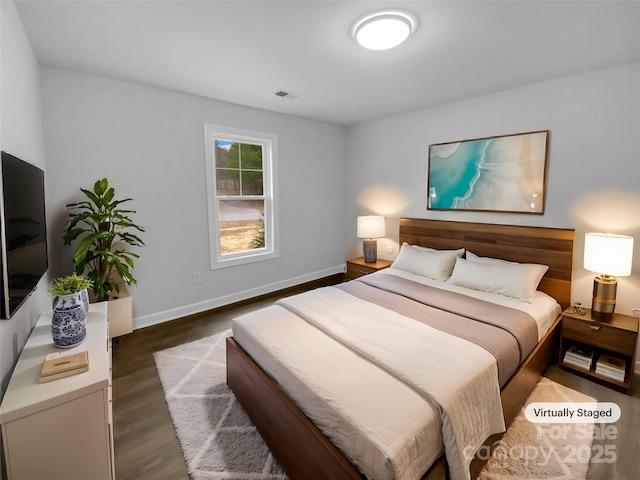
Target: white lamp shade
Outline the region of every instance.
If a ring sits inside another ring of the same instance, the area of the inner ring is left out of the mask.
[[[605,233],[585,233],[584,260],[583,265],[585,269],[601,274],[612,276],[628,276],[631,274],[634,237]]]
[[[383,216],[375,216],[372,215],[368,216],[357,216],[357,238],[379,238],[385,236],[385,222]]]

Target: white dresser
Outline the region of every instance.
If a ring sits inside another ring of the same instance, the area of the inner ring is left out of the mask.
[[[107,319],[107,303],[90,304],[86,341],[66,351],[54,347],[51,332],[51,313],[42,315],[33,330],[21,354],[0,407],[0,422],[2,426],[2,439],[8,476],[9,480],[57,479],[98,480],[115,478],[113,443],[111,397],[111,353]],[[89,352],[90,371],[45,383],[38,383],[42,364],[47,354],[57,352],[73,353],[85,350]]]

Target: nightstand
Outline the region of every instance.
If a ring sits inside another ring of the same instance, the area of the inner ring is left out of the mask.
[[[357,258],[347,260],[347,266],[346,279],[350,280],[387,268],[393,263],[391,261],[379,259],[373,263],[368,263],[364,261],[364,257],[359,257]]]
[[[631,395],[635,364],[639,325],[639,321],[637,317],[615,313],[609,322],[602,322],[592,319],[590,309],[584,309],[585,315],[579,315],[572,307],[562,313],[562,328],[560,342],[560,352],[559,363],[561,367],[575,371],[594,379]],[[576,362],[571,363],[571,353],[567,355],[572,346],[587,352],[591,350],[593,354],[593,359],[589,368],[579,366]],[[611,374],[612,369],[603,364],[606,355],[617,361],[621,361],[625,364],[624,379],[614,378],[616,374]]]

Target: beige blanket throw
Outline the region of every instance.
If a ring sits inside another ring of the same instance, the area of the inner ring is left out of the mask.
[[[359,354],[365,357],[418,392],[437,409],[442,419],[443,441],[452,479],[469,479],[469,465],[476,451],[488,436],[505,430],[500,398],[496,360],[489,352],[479,346],[352,295],[334,287],[327,287],[281,300],[277,303],[290,310]]]
[[[530,315],[522,311],[488,302],[465,295],[421,284],[405,279],[389,275],[368,275],[354,281],[341,284],[336,287],[353,295],[428,325],[437,329],[475,343],[491,353],[497,359],[500,387],[504,386],[537,344],[537,324]]]

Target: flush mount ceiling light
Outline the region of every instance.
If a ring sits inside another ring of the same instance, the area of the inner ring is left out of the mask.
[[[359,20],[355,25],[353,29],[353,35],[356,41],[363,47],[373,50],[385,50],[398,46],[408,38],[413,32],[416,26],[416,17],[406,12],[394,11],[384,11],[369,15]]]

